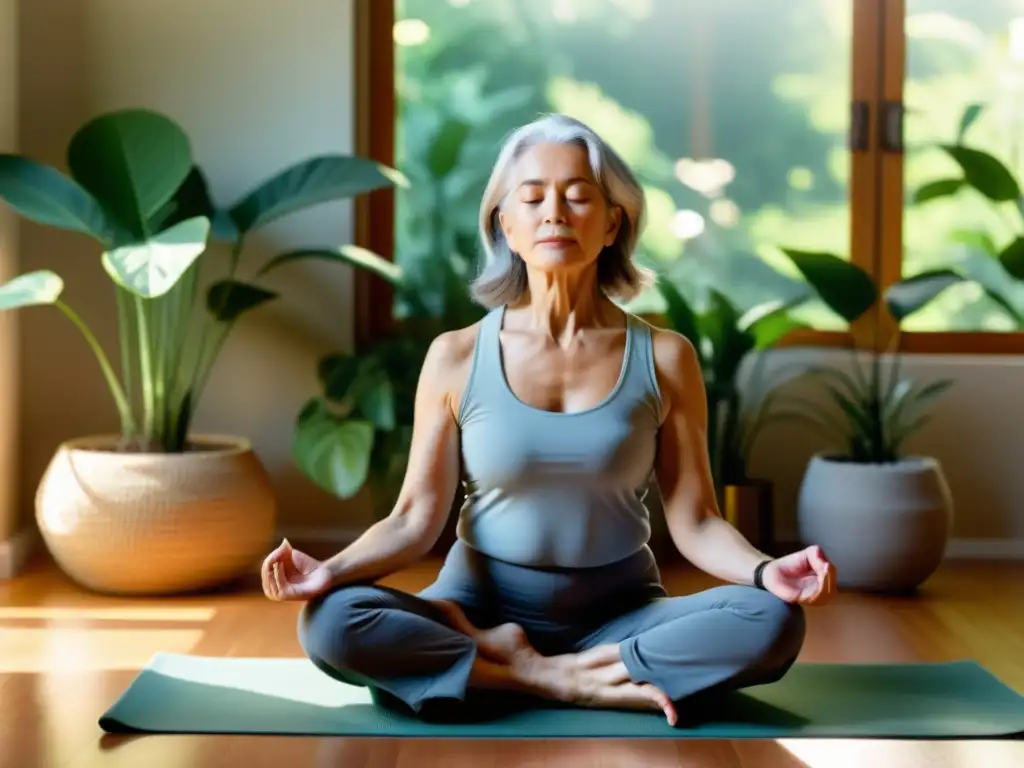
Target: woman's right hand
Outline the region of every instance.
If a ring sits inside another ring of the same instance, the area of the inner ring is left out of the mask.
[[[286,539],[266,557],[261,569],[261,578],[263,590],[267,597],[276,601],[308,601],[326,592],[332,585],[332,578],[325,565],[320,561],[292,547]]]

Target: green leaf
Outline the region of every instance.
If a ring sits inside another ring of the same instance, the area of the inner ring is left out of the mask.
[[[889,311],[898,323],[927,305],[951,286],[966,282],[966,278],[950,269],[936,269],[903,279],[889,286],[885,292],[885,301]]]
[[[259,269],[256,275],[263,275],[274,269],[292,262],[312,258],[344,263],[350,266],[366,270],[394,285],[401,283],[403,273],[400,267],[369,250],[355,245],[343,245],[336,248],[306,248],[289,251],[276,256]]]
[[[68,148],[68,166],[73,177],[86,189],[129,231],[140,241],[154,230],[150,222],[169,201],[185,180],[193,166],[190,141],[186,133],[174,121],[153,111],[142,109],[130,109],[105,114],[85,124],[72,138]]]
[[[225,279],[212,284],[207,295],[207,308],[217,321],[228,322],[236,320],[241,314],[276,298],[278,294],[254,285],[235,280]]]
[[[303,408],[297,421],[292,443],[292,456],[300,470],[322,489],[343,499],[352,498],[366,482],[375,436],[374,426],[370,421],[341,418],[332,413],[327,403],[320,398],[313,398]]]
[[[998,259],[1006,272],[1017,280],[1024,280],[1024,237],[1017,237],[1006,246],[998,255]]]
[[[357,401],[360,412],[367,418],[379,429],[388,431],[395,428],[396,424],[395,407],[395,392],[391,381],[382,370],[378,374],[360,384],[357,393]]]
[[[16,277],[4,284],[0,285],[0,311],[31,306],[53,304],[60,296],[64,287],[62,279],[52,271],[42,270],[28,273]]]
[[[75,181],[49,166],[12,154],[0,154],[0,197],[20,215],[36,223],[89,235],[107,247],[125,239],[114,220],[110,218],[96,199]]]
[[[700,317],[700,328],[703,336],[710,341],[712,351],[710,365],[714,375],[713,384],[720,386],[731,385],[744,358],[754,347],[754,337],[742,332],[739,327],[740,315],[735,306],[719,291],[712,288],[709,292],[709,308]]]
[[[703,360],[702,347],[702,337],[698,327],[697,316],[685,298],[668,278],[661,274],[657,274],[655,279],[657,289],[663,297],[666,303],[666,316],[673,330],[679,333],[690,341],[696,349]]]
[[[324,397],[336,403],[341,403],[348,397],[350,389],[358,373],[359,367],[359,360],[355,355],[349,354],[338,353],[325,356],[318,361],[318,377],[320,381]]]
[[[919,408],[924,406],[938,397],[949,389],[955,382],[951,379],[938,379],[926,385],[919,390],[914,392],[911,398],[914,406]]]
[[[754,348],[759,350],[774,347],[778,342],[792,331],[808,327],[805,323],[801,323],[789,315],[789,310],[804,300],[802,296],[799,300],[791,301],[774,300],[757,305],[746,311],[738,321],[738,327],[754,338]]]
[[[959,145],[946,145],[942,147],[962,168],[966,183],[991,200],[1001,202],[1020,199],[1021,190],[1013,175],[1002,162],[989,153]]]
[[[237,239],[237,229],[226,212],[217,208],[210,193],[208,182],[204,173],[197,165],[193,167],[185,180],[165,206],[152,218],[151,223],[154,231],[160,231],[190,218],[203,216],[211,220],[211,237],[220,241],[233,242]]]
[[[877,289],[870,276],[858,266],[833,254],[822,252],[813,252],[782,248],[820,298],[830,309],[849,323],[853,323],[871,308],[877,300]]]
[[[986,232],[977,230],[956,230],[950,234],[950,240],[954,242],[958,242],[970,248],[975,249],[989,256],[996,257],[999,252],[990,234]]]
[[[311,158],[292,165],[258,186],[230,208],[229,213],[241,235],[293,212],[319,204],[351,197],[392,185],[409,186],[404,176],[397,171],[374,161],[358,157],[341,155],[325,155]]]
[[[196,217],[180,223],[140,243],[125,245],[104,253],[102,259],[103,266],[116,283],[139,296],[149,298],[160,296],[172,289],[205,249],[210,225],[209,220],[203,217]]]
[[[960,190],[967,183],[962,179],[943,179],[930,182],[919,188],[915,193],[913,197],[913,202],[920,204],[939,198],[951,196]]]
[[[470,133],[470,126],[461,120],[449,119],[443,123],[428,150],[426,161],[427,166],[431,174],[437,179],[441,179],[447,176],[457,165],[463,147]]]
[[[984,104],[978,103],[972,103],[966,107],[961,117],[957,134],[957,141],[961,145],[968,130],[978,118],[984,109]]]

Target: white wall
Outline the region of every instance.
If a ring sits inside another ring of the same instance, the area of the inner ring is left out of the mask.
[[[305,0],[299,5],[270,0],[181,0],[171,3],[130,0],[33,0],[21,3],[22,152],[62,167],[67,140],[83,121],[102,111],[135,106],[155,108],[178,120],[192,135],[195,156],[207,172],[218,201],[229,202],[287,164],[321,152],[353,152],[352,0]],[[225,348],[195,419],[198,429],[249,435],[272,473],[285,518],[304,526],[339,518],[339,505],[304,479],[291,465],[289,446],[293,419],[306,398],[316,393],[315,365],[319,356],[350,344],[352,291],[349,270],[320,262],[282,269],[273,285],[283,291],[283,299],[245,318]],[[31,505],[31,493],[59,441],[79,434],[116,430],[116,413],[91,353],[73,326],[55,310],[39,309],[23,313],[25,352],[22,359],[25,419],[23,508]],[[115,311],[109,280],[99,267],[96,247],[83,238],[27,224],[22,227],[23,269],[53,268],[66,279],[66,300],[85,318],[111,352],[116,355]],[[250,258],[302,244],[335,244],[352,241],[351,204],[343,201],[293,216],[264,230]]]
[[[142,104],[166,111],[187,126],[219,199],[231,199],[286,162],[320,151],[352,151],[352,0],[305,0],[300,4],[263,0],[185,0],[163,3],[132,0],[24,0],[20,25],[21,146],[32,156],[61,165],[67,139],[87,116],[112,108]],[[289,527],[359,529],[367,520],[364,509],[338,503],[315,489],[293,469],[288,453],[293,415],[315,387],[314,367],[319,354],[347,345],[351,333],[350,282],[340,270],[313,265],[289,273],[284,304],[249,318],[226,348],[198,416],[199,428],[248,434],[271,471],[281,501],[283,524]],[[1024,540],[1024,476],[1019,467],[1024,450],[1024,363],[1013,356],[912,357],[906,368],[930,376],[952,376],[958,383],[939,405],[933,422],[910,443],[914,450],[935,454],[945,466],[957,503],[956,536],[976,540]],[[24,349],[21,359],[25,422],[22,508],[29,509],[32,492],[58,441],[75,435],[112,429],[115,413],[92,356],[72,326],[58,313],[43,309],[22,313]],[[90,244],[79,238],[29,225],[21,227],[23,269],[53,267],[67,278],[67,298],[110,346],[116,338],[110,288]],[[806,460],[822,444],[812,435],[788,426],[767,431],[754,457],[754,470],[777,481],[780,536],[794,535],[792,508]],[[322,208],[270,230],[263,243],[279,247],[312,241],[348,241],[352,231],[348,204]],[[10,106],[0,113],[0,143],[10,122]],[[10,77],[11,66],[0,63],[0,78]],[[11,0],[0,5],[10,15]],[[801,351],[782,356],[823,353]]]

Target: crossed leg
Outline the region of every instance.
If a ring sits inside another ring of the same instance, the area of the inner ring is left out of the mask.
[[[607,621],[579,641],[571,653],[545,657],[531,647],[524,631],[514,624],[479,630],[480,617],[470,607],[468,616],[454,603],[427,599],[380,586],[352,586],[335,591],[305,606],[300,619],[299,638],[309,657],[324,671],[350,683],[371,686],[420,713],[425,703],[440,700],[464,701],[470,689],[501,690],[587,706],[663,710],[670,723],[676,722],[675,703],[697,693],[724,687],[741,687],[778,680],[795,660],[804,639],[803,611],[753,587],[724,586],[684,597],[658,598]]]

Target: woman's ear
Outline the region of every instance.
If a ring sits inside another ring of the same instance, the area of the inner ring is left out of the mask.
[[[623,211],[622,206],[616,205],[609,208],[608,224],[604,243],[606,247],[611,246],[615,241],[621,227]]]

